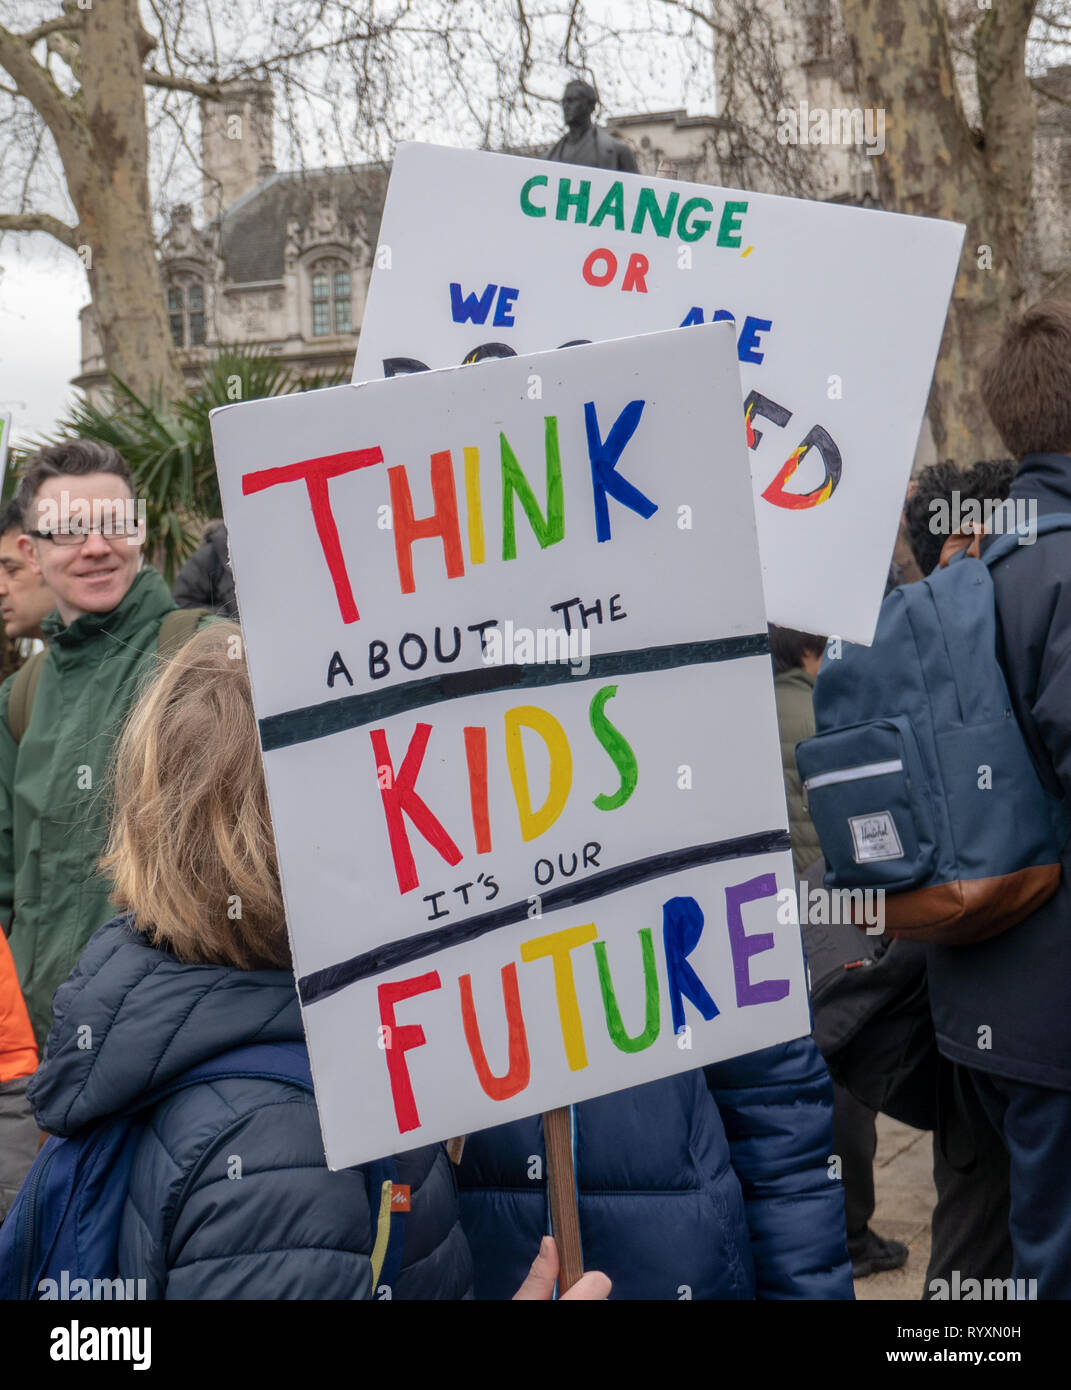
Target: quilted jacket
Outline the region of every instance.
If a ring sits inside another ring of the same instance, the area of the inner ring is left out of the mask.
[[[145,1280],[149,1299],[358,1299],[388,1296],[372,1282],[373,1221],[365,1178],[357,1168],[330,1173],[325,1164],[316,1106],[308,1092],[280,1081],[228,1078],[191,1086],[157,1103],[139,1142],[120,1228],[119,1277]],[[203,1061],[243,1045],[304,1039],[293,975],[281,970],[248,971],[209,965],[185,965],[150,944],[121,916],[98,930],[54,1000],[54,1020],[44,1058],[27,1091],[42,1129],[63,1136],[128,1106]],[[438,1145],[399,1157],[397,1181],[412,1188],[402,1264],[391,1298],[465,1298],[472,1282],[469,1251],[459,1223],[456,1183],[444,1150]]]
[[[832,1145],[832,1088],[824,1062],[812,1040],[806,1038],[572,1106],[580,1229],[585,1268],[601,1270],[612,1280],[611,1299],[852,1299],[854,1286],[846,1248],[843,1193],[839,1179],[829,1176]],[[545,1148],[539,1116],[468,1136],[460,1170],[463,1222],[473,1253],[476,1298],[508,1299],[522,1280],[539,1237],[548,1230]]]

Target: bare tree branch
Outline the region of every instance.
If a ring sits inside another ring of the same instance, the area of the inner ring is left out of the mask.
[[[147,86],[184,92],[209,100],[223,100],[226,95],[226,85],[217,81],[203,82],[176,74],[160,72],[154,69],[145,69],[144,79]]]
[[[14,81],[20,95],[30,103],[50,128],[65,164],[86,151],[84,131],[76,104],[63,93],[51,75],[33,56],[25,39],[0,27],[0,65]]]
[[[1021,169],[1025,156],[1028,162],[1034,134],[1035,108],[1025,69],[1025,46],[1038,0],[1003,0],[994,8],[986,11],[976,30],[977,77],[982,126],[990,166],[998,176],[1007,179]]]
[[[76,78],[80,78],[80,50],[77,44],[62,34],[51,34],[47,40],[48,50],[58,56],[67,66]]]
[[[78,245],[77,229],[48,214],[27,212],[15,214],[0,214],[0,231],[45,232],[71,250],[75,250]]]
[[[15,36],[31,47],[42,38],[59,33],[68,33],[76,31],[83,27],[84,19],[81,11],[73,11],[45,22],[30,31]]]

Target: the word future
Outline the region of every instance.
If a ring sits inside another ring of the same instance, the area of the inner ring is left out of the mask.
[[[387,468],[398,583],[403,594],[416,592],[412,546],[419,540],[437,539],[442,545],[447,579],[460,579],[466,574],[455,457],[449,448],[430,455],[430,481],[434,507],[430,517],[416,517],[407,467],[401,463]],[[311,458],[242,475],[244,496],[289,483],[304,482],[321,547],[332,580],[341,616],[345,623],[357,622],[360,616],[330,499],[329,481],[385,462],[382,448],[375,446]],[[562,542],[567,530],[558,416],[545,416],[545,488],[542,506],[504,432],[499,435],[499,473],[501,481],[501,558],[505,563],[517,559],[516,502],[520,506],[541,550]],[[595,540],[600,543],[612,540],[609,497],[648,520],[659,507],[616,469],[622,454],[639,425],[646,401],[630,400],[604,435],[594,400],[584,404],[587,456],[583,466],[589,472],[594,506]],[[461,452],[461,484],[465,500],[468,566],[479,566],[487,561],[480,448],[466,445]]]

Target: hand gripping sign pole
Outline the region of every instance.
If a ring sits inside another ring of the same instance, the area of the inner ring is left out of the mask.
[[[560,1107],[543,1113],[543,1126],[547,1165],[547,1176],[551,1210],[551,1222],[560,1262],[558,1285],[559,1295],[566,1293],[583,1273],[570,1107]]]

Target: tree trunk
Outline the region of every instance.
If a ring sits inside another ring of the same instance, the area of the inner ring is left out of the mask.
[[[88,157],[70,159],[59,141],[70,195],[79,215],[79,252],[86,265],[97,323],[108,368],[143,396],[160,387],[169,401],[183,392],[183,377],[171,343],[162,282],[154,247],[148,176],[148,137],[143,80],[144,33],[139,20],[137,0],[108,0],[86,9],[80,47],[81,112]]]
[[[967,232],[927,409],[938,453],[963,465],[1007,452],[988,419],[979,392],[980,367],[1006,320],[1022,303],[1021,249],[1029,213],[1035,110],[1025,75],[1025,37],[1034,5],[1028,0],[1002,0],[999,18],[990,10],[975,34],[983,131],[972,131],[964,114],[953,71],[946,15],[942,0],[841,0],[842,15],[855,52],[861,101],[885,109],[886,150],[874,160],[883,205],[891,210],[964,222]]]

